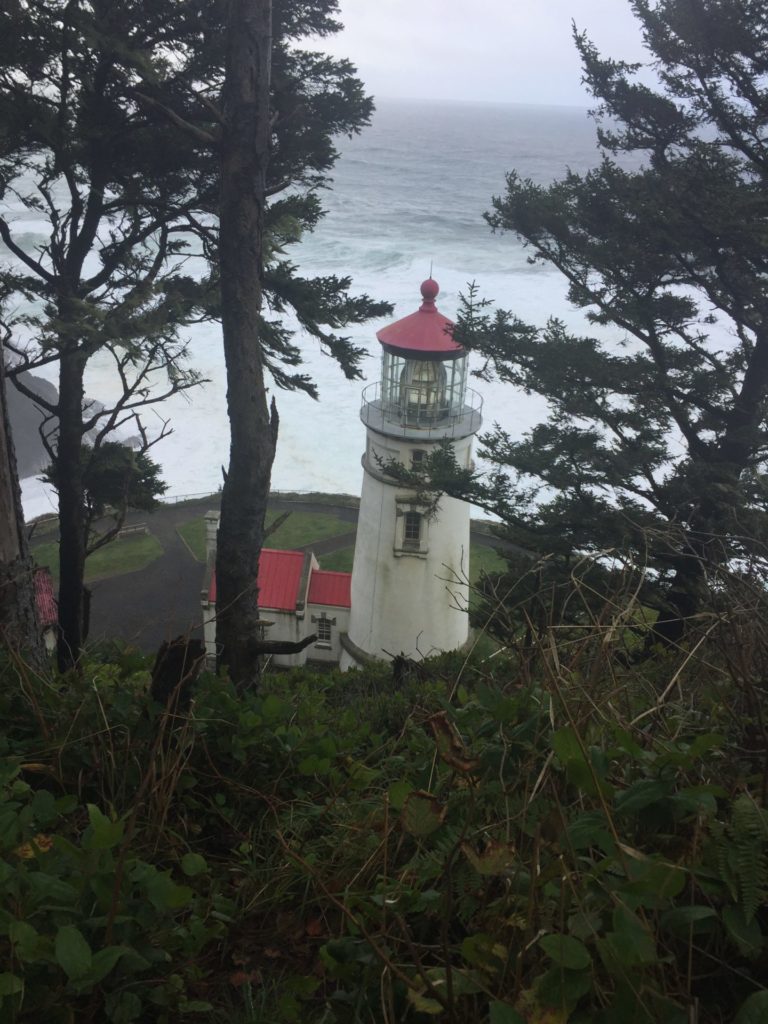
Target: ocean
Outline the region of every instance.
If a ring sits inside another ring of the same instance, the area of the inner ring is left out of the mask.
[[[372,124],[357,137],[342,140],[332,188],[322,194],[327,216],[289,254],[305,275],[337,274],[352,277],[354,291],[394,303],[394,316],[349,330],[349,335],[370,353],[363,366],[365,381],[346,381],[331,358],[322,354],[314,339],[299,338],[308,371],[319,385],[318,402],[303,394],[274,391],[280,416],[280,434],[272,481],[276,490],[360,493],[364,430],[359,418],[361,388],[378,378],[380,347],[374,334],[386,321],[412,313],[420,303],[419,285],[431,272],[440,285],[437,307],[449,317],[455,314],[460,296],[474,280],[482,296],[538,325],[554,314],[578,331],[586,324],[582,312],[569,306],[564,279],[549,267],[529,264],[527,251],[513,235],[492,233],[483,219],[493,196],[504,192],[505,173],[513,169],[541,184],[562,176],[567,168],[583,172],[598,162],[594,124],[581,108],[389,100],[379,100]],[[210,382],[164,404],[144,418],[150,433],[160,417],[169,418],[174,432],[151,451],[161,464],[170,497],[217,490],[228,458],[228,427],[225,405],[225,376],[219,329],[208,324],[189,331],[191,362]],[[484,425],[497,423],[516,437],[543,417],[542,400],[513,391],[509,385],[476,383],[472,385],[484,398]],[[92,359],[87,372],[87,395],[106,404],[118,389],[107,357]],[[30,517],[52,509],[55,497],[33,477],[21,482],[26,515]],[[16,211],[17,227],[33,241],[38,227],[28,213]],[[55,368],[46,368],[41,374],[55,381]]]

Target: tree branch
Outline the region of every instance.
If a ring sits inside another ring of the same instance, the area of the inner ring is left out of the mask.
[[[24,361],[20,363],[15,363],[6,367],[6,376],[15,380],[16,376],[23,372],[30,371],[59,360],[61,355],[58,351],[49,355],[45,356],[41,354],[33,359],[31,359],[26,351],[19,348],[6,340],[4,346]]]
[[[59,408],[58,403],[54,404],[44,399],[25,384],[16,375],[11,378],[15,388],[21,393],[31,400],[35,405],[40,407],[53,416],[58,415]]]
[[[10,232],[9,227],[5,219],[0,217],[0,238],[6,246],[15,256],[37,275],[51,285],[55,285],[58,279],[44,268],[41,263],[35,260],[22,250],[14,241]]]
[[[163,103],[143,93],[135,91],[134,94],[137,99],[162,113],[164,117],[194,140],[205,146],[215,148],[219,146],[219,140],[216,135],[207,132],[181,117]]]

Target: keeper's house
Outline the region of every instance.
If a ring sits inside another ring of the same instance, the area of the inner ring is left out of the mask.
[[[347,632],[349,622],[351,573],[321,571],[313,552],[275,550],[264,548],[261,553],[259,568],[259,611],[262,618],[263,640],[299,642],[311,634],[316,634],[317,641],[296,654],[271,656],[277,666],[292,667],[314,662],[338,664],[341,656],[340,634]],[[215,573],[216,532],[218,528],[219,512],[210,512],[206,515],[207,583],[201,594],[207,659],[213,664],[216,656],[215,631],[216,582]]]

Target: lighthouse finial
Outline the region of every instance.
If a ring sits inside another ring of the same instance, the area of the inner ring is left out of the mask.
[[[421,307],[421,311],[427,311],[431,312],[435,311],[435,300],[439,292],[439,287],[436,281],[431,276],[422,283],[420,289],[423,300]]]

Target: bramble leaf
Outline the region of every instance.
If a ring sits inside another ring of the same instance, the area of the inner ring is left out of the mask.
[[[734,1020],[734,1024],[764,1024],[768,1017],[768,991],[764,990],[751,994],[740,1008]]]
[[[110,849],[119,844],[123,837],[124,827],[124,822],[120,820],[114,822],[104,815],[96,805],[88,803],[87,807],[91,831],[91,836],[82,844],[85,848],[93,850],[103,850]]]
[[[74,925],[66,925],[59,928],[55,940],[55,954],[56,960],[71,980],[78,980],[88,973],[92,964],[92,954],[90,946],[80,931]]]
[[[413,790],[412,784],[404,780],[400,780],[390,785],[388,792],[390,807],[398,811],[402,809],[408,796]]]
[[[546,954],[556,963],[562,967],[573,970],[583,970],[591,965],[591,958],[588,950],[581,941],[573,937],[560,934],[551,934],[543,937],[539,940],[539,944]]]
[[[507,1004],[495,1001],[489,1005],[489,1024],[525,1024],[524,1019],[515,1009]]]
[[[722,913],[723,922],[727,932],[742,954],[747,957],[755,957],[760,953],[764,940],[758,921],[754,916],[748,923],[741,907],[731,906],[725,908]]]
[[[208,871],[208,866],[206,860],[202,855],[195,853],[187,853],[182,857],[181,865],[183,873],[188,877],[194,877]]]
[[[17,994],[23,990],[23,983],[21,979],[12,973],[5,972],[0,974],[0,998],[5,996]]]
[[[411,834],[418,837],[425,837],[438,829],[443,823],[446,813],[446,808],[429,792],[413,790],[407,797],[404,804],[402,814],[402,821],[404,829]]]

